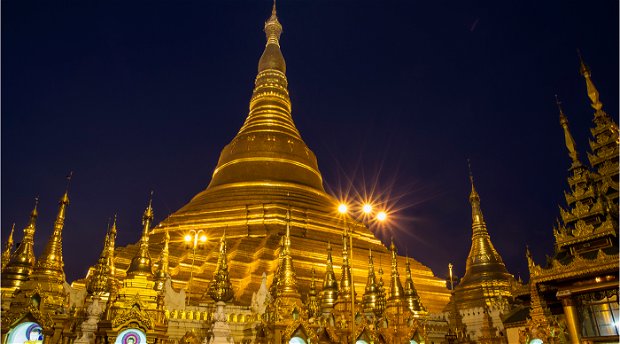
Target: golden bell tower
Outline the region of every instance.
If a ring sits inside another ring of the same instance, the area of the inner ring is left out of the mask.
[[[196,303],[209,301],[204,295],[218,262],[218,240],[226,229],[229,271],[234,293],[233,303],[249,304],[253,292],[260,287],[262,273],[268,274],[268,283],[272,283],[278,264],[279,243],[284,235],[288,224],[291,238],[295,244],[290,250],[290,255],[295,260],[299,295],[307,295],[310,287],[313,266],[320,277],[325,273],[327,254],[325,247],[326,242],[339,243],[347,226],[352,237],[354,259],[350,261],[352,279],[358,296],[363,294],[367,270],[366,252],[371,248],[375,256],[389,263],[390,255],[387,249],[365,225],[349,217],[344,218],[337,213],[337,200],[325,191],[315,155],[304,142],[294,123],[286,73],[286,65],[281,49],[280,37],[283,31],[275,7],[264,26],[266,44],[258,65],[258,70],[246,120],[236,136],[223,149],[208,187],[192,198],[189,203],[165,219],[151,231],[150,255],[159,255],[166,230],[170,233],[169,267],[174,288],[186,289],[191,300]],[[450,297],[443,280],[435,277],[429,268],[412,259],[411,269],[420,297],[430,310],[441,310]],[[194,252],[185,248],[182,238],[192,230],[203,230],[208,238],[206,249]],[[143,251],[142,243],[116,249],[116,264],[120,271],[131,265],[131,258]],[[405,257],[398,257],[401,266],[405,266]],[[336,252],[341,251],[341,246],[336,244]],[[192,273],[192,283],[187,283]]]

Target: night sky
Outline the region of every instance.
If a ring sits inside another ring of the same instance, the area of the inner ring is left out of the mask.
[[[583,160],[593,117],[575,49],[581,49],[609,115],[618,118],[618,1],[299,1],[278,1],[278,14],[284,30],[281,40],[293,106],[293,117],[306,143],[316,154],[327,188],[335,194],[345,192],[351,180],[357,190],[375,188],[388,198],[394,224],[379,233],[386,243],[392,232],[401,251],[429,266],[439,277],[446,277],[448,262],[455,263],[455,274],[462,276],[471,236],[467,157],[471,164],[491,238],[511,273],[528,279],[524,248],[528,243],[539,264],[553,251],[552,227],[563,199],[569,162],[553,94],[560,96]],[[265,44],[263,24],[272,10],[270,1],[2,1],[2,147],[1,222],[3,247],[12,222],[16,222],[16,243],[20,240],[36,195],[41,196],[34,248],[39,255],[49,235],[68,172],[74,171],[64,238],[65,270],[69,281],[82,277],[100,254],[109,217],[119,213],[118,245],[139,241],[141,216],[152,189],[157,223],[207,186],[221,149],[233,138],[246,117],[259,57]]]

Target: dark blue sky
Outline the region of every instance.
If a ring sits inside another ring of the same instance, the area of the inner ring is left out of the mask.
[[[287,63],[294,119],[305,141],[316,154],[328,188],[339,191],[352,178],[359,189],[377,179],[378,189],[398,196],[396,242],[403,251],[432,268],[437,276],[446,276],[448,261],[456,265],[456,274],[462,276],[470,241],[469,187],[466,158],[470,158],[491,238],[512,273],[527,276],[524,248],[527,242],[540,263],[552,250],[552,228],[562,199],[569,162],[553,94],[561,97],[581,154],[584,159],[593,112],[587,98],[583,78],[579,75],[576,48],[580,48],[591,69],[607,113],[618,118],[618,1],[284,1],[278,3],[278,14],[284,29],[281,44]],[[49,236],[67,172],[75,171],[64,238],[65,268],[70,281],[83,275],[99,254],[109,216],[119,212],[119,245],[139,239],[141,215],[151,189],[155,190],[154,204],[157,221],[179,208],[207,185],[222,147],[232,139],[245,119],[258,60],[265,43],[262,27],[272,7],[269,1],[2,1],[2,214],[1,223],[3,244],[13,221],[17,223],[16,241],[20,241],[35,196],[40,195],[40,215],[35,239],[37,255]]]

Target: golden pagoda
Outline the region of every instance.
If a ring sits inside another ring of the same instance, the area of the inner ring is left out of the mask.
[[[482,212],[479,195],[474,186],[473,177],[470,172],[471,192],[469,198],[472,211],[472,244],[466,262],[466,270],[463,277],[455,288],[451,302],[455,302],[460,310],[478,307],[489,307],[494,305],[500,300],[509,300],[512,296],[512,285],[514,278],[507,270],[500,255],[492,244]]]
[[[186,290],[189,299],[196,304],[210,301],[204,295],[218,261],[217,240],[226,229],[229,271],[234,293],[234,303],[249,305],[253,292],[259,289],[262,274],[266,273],[271,284],[277,269],[281,238],[289,225],[291,238],[296,244],[291,248],[290,255],[295,260],[299,295],[308,295],[313,267],[319,275],[325,272],[327,256],[325,242],[338,243],[346,229],[352,237],[353,253],[350,261],[352,281],[358,295],[363,295],[366,278],[366,253],[371,248],[375,256],[389,263],[390,255],[386,248],[363,223],[337,213],[337,200],[325,191],[315,155],[304,142],[293,121],[291,100],[289,96],[285,61],[281,51],[280,40],[282,29],[274,7],[271,15],[265,24],[266,44],[258,65],[258,70],[246,120],[236,136],[222,151],[208,187],[192,198],[189,203],[166,218],[149,233],[151,255],[159,254],[165,233],[170,233],[169,254],[169,266],[173,288]],[[411,260],[411,271],[420,297],[429,311],[440,311],[450,298],[443,279],[435,277],[430,269],[415,260]],[[120,272],[135,264],[132,258],[139,251],[145,264],[147,259],[143,243],[118,248],[115,257],[115,264]],[[203,230],[208,236],[207,249],[194,252],[185,248],[181,238],[191,230]],[[405,267],[405,258],[399,256],[400,266]],[[193,269],[192,283],[188,283]]]

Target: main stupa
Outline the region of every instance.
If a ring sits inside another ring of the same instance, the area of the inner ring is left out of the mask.
[[[306,297],[314,267],[320,280],[325,272],[328,241],[334,248],[334,252],[341,252],[343,233],[347,227],[353,236],[353,250],[352,273],[358,297],[362,296],[367,279],[368,253],[372,248],[376,269],[380,266],[386,271],[390,271],[390,253],[365,225],[350,217],[345,218],[337,213],[337,200],[325,192],[322,177],[314,154],[303,141],[291,115],[292,108],[286,75],[286,64],[280,48],[281,27],[274,8],[272,14],[264,26],[267,42],[258,64],[258,70],[246,120],[234,139],[224,147],[208,187],[195,196],[185,205],[152,229],[149,240],[150,255],[157,261],[166,233],[171,233],[169,264],[173,287],[187,290],[192,304],[210,301],[206,293],[217,263],[219,239],[225,231],[228,242],[228,256],[230,276],[234,291],[234,303],[249,305],[254,292],[260,287],[262,273],[266,273],[270,284],[277,266],[281,239],[290,220],[291,250],[301,294]],[[430,311],[440,311],[448,301],[450,295],[444,280],[436,277],[429,268],[414,260],[410,260],[413,279],[424,306]],[[117,249],[116,260],[117,271],[125,271],[140,247],[138,243]],[[188,250],[183,239],[191,230],[205,232],[208,240],[203,249]],[[400,274],[405,275],[405,257],[399,257]],[[340,254],[334,254],[334,261],[337,275],[341,261]],[[408,252],[415,252],[415,247],[409,247]]]

